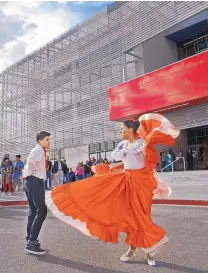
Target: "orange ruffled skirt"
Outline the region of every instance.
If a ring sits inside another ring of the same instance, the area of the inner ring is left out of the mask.
[[[113,173],[97,174],[90,178],[73,183],[62,185],[47,193],[46,202],[50,210],[60,219],[66,223],[78,229],[87,235],[95,237],[107,242],[118,243],[118,235],[121,231],[127,234],[126,239],[127,244],[146,249],[148,250],[144,252],[154,252],[160,246],[168,241],[166,233],[163,229],[152,222],[151,215],[151,210],[153,195],[153,191],[156,189],[157,185],[154,175],[145,169],[140,170],[129,170]]]
[[[150,159],[146,163],[146,168],[139,170],[123,170],[116,172],[110,172],[104,168],[104,164],[96,166],[96,173],[93,177],[76,182],[62,185],[54,189],[46,194],[46,204],[56,217],[87,235],[98,238],[106,242],[118,243],[118,237],[119,233],[126,233],[126,243],[143,249],[147,253],[153,254],[164,244],[168,242],[165,231],[159,226],[153,223],[151,217],[151,209],[153,196],[158,186],[153,166],[157,160],[153,163],[153,156],[157,154],[154,150],[152,144],[155,144],[155,138],[159,142],[164,142],[167,144],[173,144],[172,138],[166,135],[162,135],[161,131],[154,130],[154,134],[152,134],[154,126],[150,126],[150,119],[148,115],[147,119],[148,123],[144,123],[150,128],[148,133],[144,126],[142,127],[147,136],[152,136],[145,138],[149,140],[145,143],[145,156]],[[156,118],[161,117],[157,113]],[[100,167],[101,172],[97,171]],[[156,124],[158,127],[158,119]]]

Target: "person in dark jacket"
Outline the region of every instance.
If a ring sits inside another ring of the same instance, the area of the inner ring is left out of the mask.
[[[84,178],[88,178],[91,177],[91,168],[88,163],[89,163],[87,160],[83,167],[84,171]]]
[[[193,154],[191,149],[188,149],[187,154],[188,169],[189,170],[193,170]]]
[[[64,183],[68,182],[67,181],[68,167],[66,161],[67,160],[63,160],[63,167],[64,179]]]
[[[66,182],[75,182],[76,181],[76,177],[75,173],[72,169],[71,167],[68,174],[68,180],[67,178],[68,181]]]
[[[47,170],[46,175],[47,173],[47,178],[45,182],[45,190],[47,190],[51,189],[52,185],[52,165],[53,167],[51,160],[50,162],[49,157],[47,157]]]
[[[52,167],[53,179],[54,177],[53,183],[53,187],[55,187],[59,185],[63,184],[64,180],[64,171],[65,169],[64,162],[60,160],[56,160],[54,163],[54,166]]]

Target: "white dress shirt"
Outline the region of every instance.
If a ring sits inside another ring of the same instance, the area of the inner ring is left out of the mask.
[[[44,151],[42,147],[41,147],[38,143],[34,149],[33,148],[27,160],[27,162],[23,172],[23,178],[25,178],[31,175],[41,179],[46,180],[46,159]]]

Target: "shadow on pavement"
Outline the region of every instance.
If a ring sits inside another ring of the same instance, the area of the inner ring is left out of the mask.
[[[59,265],[77,270],[90,273],[129,273],[125,271],[120,271],[112,269],[109,269],[93,265],[77,262],[62,258],[53,255],[47,254],[47,256],[41,257],[37,257],[39,258],[37,259],[50,264]],[[158,265],[157,268],[165,268],[168,270],[174,270],[178,272],[193,273],[207,273],[207,271],[201,270],[194,268],[186,267],[184,266],[171,263],[162,262],[158,261]],[[136,262],[132,262],[129,264],[135,263],[139,265],[142,264],[144,265],[144,262],[138,261],[139,262],[134,261]]]
[[[112,269],[109,269],[93,265],[77,262],[55,256],[48,254],[47,255],[47,256],[42,257],[38,257],[38,260],[40,260],[43,262],[45,262],[51,264],[59,265],[77,270],[77,271],[81,271],[91,273],[130,273],[126,271],[120,271]]]

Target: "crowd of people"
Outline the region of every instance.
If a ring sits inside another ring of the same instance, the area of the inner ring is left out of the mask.
[[[104,159],[97,160],[93,157],[84,163],[82,162],[78,162],[76,168],[68,168],[66,160],[55,160],[53,164],[47,157],[47,178],[45,182],[45,189],[49,190],[61,184],[78,181],[93,176],[93,171],[92,173],[91,167],[102,162],[108,164],[110,164],[106,158]],[[194,146],[193,148],[189,148],[185,154],[182,149],[178,149],[177,153],[174,153],[171,148],[167,150],[163,149],[160,153],[160,163],[158,167],[158,171],[172,171],[172,167],[174,171],[184,171],[184,162],[185,164],[185,168],[189,170],[196,170],[205,168],[205,151],[203,147],[201,147],[197,150]],[[24,168],[24,163],[21,159],[21,155],[16,155],[14,163],[10,160],[9,155],[5,155],[2,161],[1,166],[1,188],[3,195],[12,195],[14,192],[23,191],[23,185],[22,172]]]
[[[203,147],[200,147],[197,152],[196,146],[192,148],[189,148],[185,154],[184,154],[183,150],[179,148],[176,154],[172,151],[172,149],[167,150],[163,149],[160,153],[160,164],[159,169],[163,171],[171,171],[173,167],[174,171],[183,171],[184,167],[188,170],[195,170],[202,169],[206,168],[205,159],[205,151]]]
[[[83,162],[79,162],[74,170],[72,168],[68,168],[66,160],[55,160],[53,164],[47,157],[47,178],[45,182],[45,190],[49,190],[59,185],[70,182],[74,182],[80,180],[91,177],[93,174],[91,167],[96,164],[102,162],[108,164],[108,159],[103,159],[98,161],[93,157],[84,163]],[[23,183],[22,174],[24,167],[24,163],[21,159],[21,155],[16,155],[15,161],[14,163],[10,160],[9,155],[5,155],[2,161],[1,166],[1,188],[3,195],[11,195],[15,192],[23,191]]]

